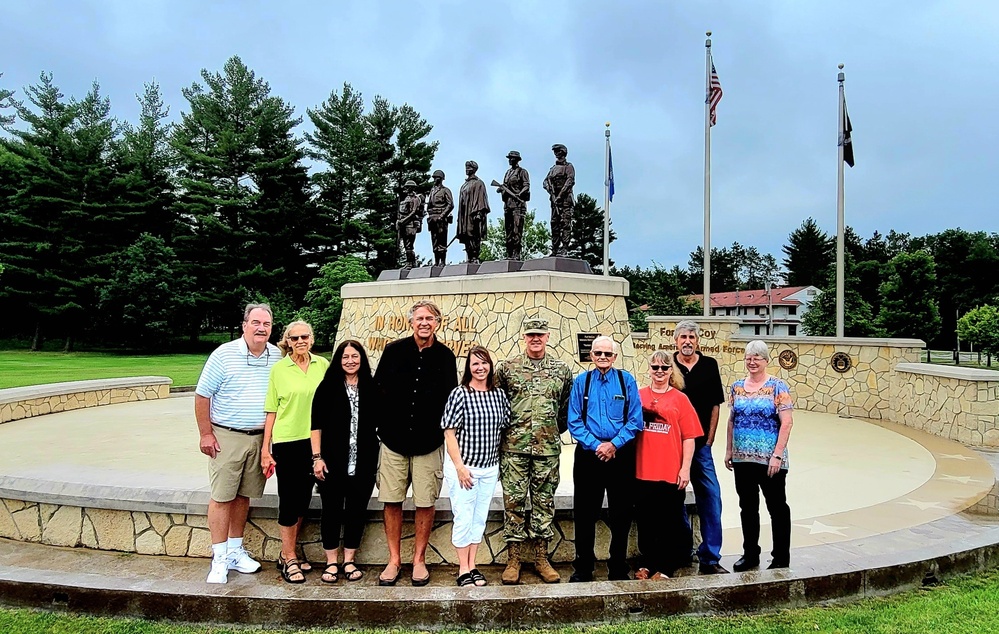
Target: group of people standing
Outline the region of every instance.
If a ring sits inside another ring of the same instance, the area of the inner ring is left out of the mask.
[[[226,583],[229,569],[251,574],[261,568],[242,545],[250,498],[261,496],[267,477],[277,475],[281,548],[278,564],[285,582],[304,583],[312,566],[297,554],[298,535],[316,487],[322,500],[321,539],[327,557],[320,579],[327,583],[361,580],[365,573],[354,563],[367,520],[367,506],[375,485],[383,505],[388,561],[378,577],[378,585],[395,586],[403,572],[401,548],[404,503],[410,490],[415,511],[411,584],[422,587],[431,580],[425,556],[442,487],[447,484],[453,517],[452,542],[458,555],[458,586],[482,586],[489,583],[475,563],[497,481],[502,485],[507,563],[500,580],[505,584],[520,583],[522,563],[530,563],[545,584],[562,580],[549,561],[563,434],[567,429],[576,443],[573,463],[575,559],[570,582],[593,580],[595,530],[606,493],[611,540],[607,574],[612,581],[632,578],[627,558],[630,527],[637,521],[642,558],[635,579],[665,579],[690,565],[693,540],[684,500],[688,482],[694,487],[703,538],[696,554],[701,574],[728,573],[721,565],[721,498],[711,450],[724,395],[717,363],[697,350],[697,323],[681,322],[675,332],[677,352],[656,351],[649,360],[650,385],[640,389],[632,374],[614,367],[618,349],[612,337],[600,336],[591,343],[593,369],[574,377],[567,364],[548,353],[549,324],[536,316],[523,320],[523,351],[495,365],[488,349],[472,346],[459,383],[455,354],[435,336],[443,316],[433,301],[419,300],[407,312],[413,335],[388,343],[373,374],[363,345],[350,339],[339,344],[330,361],[310,352],[315,339],[310,325],[297,320],[286,327],[277,346],[269,344],[273,318],[269,306],[251,303],[244,312],[243,337],[220,346],[208,359],[196,389],[195,406],[201,449],[210,459],[211,500],[207,511],[213,554],[208,583]],[[759,494],[762,490],[775,527],[772,568],[789,564],[790,516],[784,493],[792,403],[786,383],[765,373],[770,354],[761,340],[746,346],[747,377],[732,386],[725,465],[734,470],[744,533],[743,557],[733,566],[737,572],[759,566]]]

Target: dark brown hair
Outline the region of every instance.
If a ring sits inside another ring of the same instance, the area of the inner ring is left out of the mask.
[[[488,350],[484,346],[476,345],[470,349],[467,357],[463,376],[461,384],[467,388],[472,380],[471,368],[470,368],[473,355],[488,362],[489,366],[489,372],[486,379],[486,383],[487,389],[493,389],[495,385],[494,369],[494,363]]]

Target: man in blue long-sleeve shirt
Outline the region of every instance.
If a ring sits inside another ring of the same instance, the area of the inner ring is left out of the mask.
[[[577,442],[573,470],[575,547],[576,557],[570,582],[589,581],[593,580],[595,528],[606,491],[608,502],[608,523],[611,533],[608,568],[610,581],[629,579],[629,567],[626,560],[629,535],[632,522],[635,475],[635,434],[643,428],[641,403],[635,378],[627,372],[612,367],[617,357],[615,342],[609,336],[599,336],[592,342],[591,359],[597,368],[577,376],[573,384],[569,402],[568,429]]]

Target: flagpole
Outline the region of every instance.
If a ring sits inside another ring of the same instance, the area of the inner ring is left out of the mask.
[[[839,88],[839,99],[838,118],[839,124],[837,192],[837,241],[836,264],[836,337],[845,337],[845,284],[844,261],[845,239],[844,186],[844,162],[845,140],[845,101],[843,64],[839,64],[838,82]]]
[[[710,118],[711,64],[711,32],[707,31],[706,48],[705,121],[704,182],[704,226],[703,249],[703,316],[710,317],[710,206],[711,184],[710,165],[711,167]]]
[[[603,249],[603,276],[609,276],[609,220],[610,198],[610,138],[611,134],[610,129],[610,122],[605,123],[605,191],[604,214]]]

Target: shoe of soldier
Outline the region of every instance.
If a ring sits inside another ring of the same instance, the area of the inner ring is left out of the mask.
[[[213,556],[211,566],[206,582],[210,584],[223,584],[227,583],[227,576],[229,568],[229,561],[227,557],[223,556]]]
[[[244,548],[240,547],[238,549],[228,552],[227,557],[228,569],[237,571],[246,574],[258,572],[261,568],[261,564],[252,558]]]

